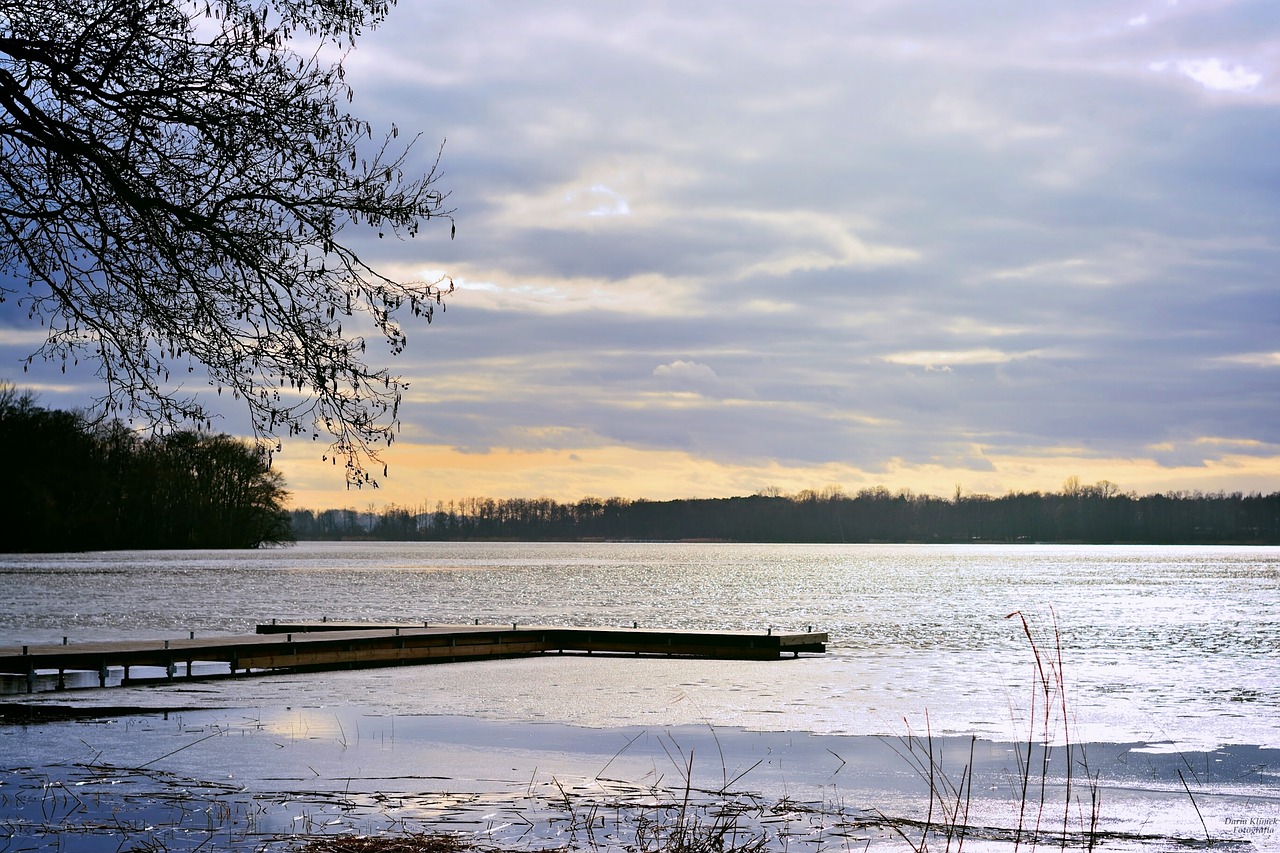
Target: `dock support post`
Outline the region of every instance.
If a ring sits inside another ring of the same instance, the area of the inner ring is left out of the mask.
[[[28,694],[33,694],[35,691],[35,686],[37,678],[34,668],[30,668],[27,674],[26,685]]]
[[[99,678],[99,687],[106,687],[108,676],[108,666],[104,661],[100,666],[98,674]]]

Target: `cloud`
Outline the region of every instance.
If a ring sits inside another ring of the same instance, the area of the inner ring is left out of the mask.
[[[1239,364],[1262,368],[1275,368],[1280,367],[1280,352],[1267,352],[1239,353],[1221,357],[1220,361],[1229,364]]]
[[[993,348],[973,349],[975,350],[945,352],[937,351],[922,351],[895,353],[884,356],[884,361],[895,364],[924,367],[928,369],[949,370],[955,366],[1001,364],[1010,361],[1017,356]]]
[[[459,240],[416,247],[404,260],[449,270],[464,285],[406,369],[431,373],[406,413],[419,442],[595,458],[611,447],[608,471],[628,482],[630,467],[675,454],[681,467],[710,465],[702,483],[757,483],[761,470],[818,484],[868,477],[948,493],[959,478],[989,492],[1040,475],[1051,489],[1072,473],[1133,487],[1190,474],[1150,448],[1163,442],[1194,450],[1197,466],[1242,471],[1253,485],[1273,456],[1197,439],[1230,435],[1272,446],[1280,429],[1267,371],[1274,348],[1274,273],[1280,237],[1274,193],[1280,173],[1270,155],[1280,116],[1268,103],[1267,48],[1280,35],[1273,20],[1249,4],[1045,7],[1011,1],[980,17],[958,4],[924,7],[905,1],[858,5],[658,4],[629,8],[574,2],[494,10],[462,3],[396,8],[391,23],[353,53],[353,87],[388,116],[417,103],[417,126],[449,137],[444,166],[459,206]],[[432,33],[433,53],[413,50],[412,32]],[[376,73],[394,58],[392,80]]]
[[[1255,90],[1263,80],[1263,75],[1240,64],[1228,64],[1220,58],[1198,59],[1156,62],[1151,64],[1152,70],[1163,71],[1170,68],[1212,91],[1235,92],[1250,92]]]
[[[472,493],[659,496],[882,483],[938,493],[1057,487],[1070,474],[1132,488],[1280,488],[1275,346],[1280,110],[1273,74],[1280,27],[1267,3],[1038,4],[1004,0],[976,15],[966,3],[775,4],[760,1],[623,5],[560,0],[538,5],[441,2],[399,5],[347,58],[356,114],[423,135],[410,160],[425,168],[445,138],[442,182],[458,212],[457,240],[427,228],[415,241],[379,241],[351,229],[362,255],[397,277],[452,275],[459,288],[432,326],[409,326],[410,349],[391,365],[411,381],[388,488],[446,497]],[[17,342],[0,337],[0,358],[16,365]]]
[[[0,326],[0,347],[28,348],[29,352],[39,348],[45,341],[47,337],[47,332],[40,328],[22,327],[16,328],[12,327]]]
[[[655,367],[651,374],[670,387],[699,391],[709,391],[719,386],[720,380],[715,371],[706,364],[683,360],[678,360]]]
[[[587,195],[595,200],[597,204],[586,214],[590,216],[626,216],[631,212],[626,198],[602,184],[595,184],[587,190]]]

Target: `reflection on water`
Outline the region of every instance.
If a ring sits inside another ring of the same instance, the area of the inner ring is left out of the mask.
[[[900,847],[899,829],[917,834],[932,808],[930,786],[963,796],[972,842],[977,849],[1011,850],[1011,831],[1020,824],[1022,768],[1030,765],[1034,804],[1055,850],[1064,830],[1071,845],[1085,846],[1094,832],[1100,849],[1166,850],[1174,839],[1241,839],[1247,827],[1261,827],[1280,807],[1277,751],[1245,747],[1178,755],[1144,752],[1134,744],[1093,744],[1070,753],[1075,772],[1068,788],[1067,750],[1034,751],[1027,766],[1021,746],[960,738],[825,736],[695,726],[598,729],[437,716],[389,716],[343,707],[237,712],[200,712],[33,726],[10,733],[0,818],[30,850],[93,850],[111,847],[178,850],[285,850],[299,839],[325,834],[446,831],[523,850],[583,842],[587,824],[604,849],[624,849],[640,821],[669,819],[686,801],[709,811],[732,809],[744,832],[768,834],[771,850],[837,850]],[[47,759],[50,738],[66,744],[59,761]],[[1096,790],[1102,804],[1095,823],[1090,803]]]
[[[1280,548],[1037,546],[778,546],[717,544],[305,543],[294,548],[238,552],[155,552],[0,556],[0,644],[249,632],[260,621],[331,618],[408,621],[627,625],[703,629],[799,629],[812,625],[831,634],[830,653],[822,658],[774,664],[631,661],[518,662],[485,671],[455,667],[360,673],[336,685],[335,676],[285,683],[208,682],[203,689],[220,703],[286,701],[293,690],[314,702],[353,701],[399,713],[434,712],[512,719],[550,719],[591,726],[708,719],[750,728],[861,734],[890,734],[902,718],[929,710],[938,732],[1004,739],[1027,705],[1032,656],[1014,611],[1027,613],[1045,650],[1061,649],[1076,721],[1087,740],[1164,741],[1200,748],[1226,743],[1280,745]]]
[[[679,789],[686,758],[708,787],[746,771],[737,807],[796,846],[819,849],[818,835],[842,850],[899,838],[867,815],[921,816],[928,787],[899,752],[905,732],[929,732],[950,773],[974,765],[970,804],[974,819],[1008,828],[1018,749],[1041,702],[1035,688],[1036,661],[1014,611],[1027,614],[1042,655],[1062,659],[1070,729],[1102,786],[1105,830],[1117,833],[1102,849],[1165,849],[1169,837],[1246,839],[1275,850],[1280,790],[1280,548],[789,546],[686,544],[315,544],[264,552],[188,552],[0,556],[0,644],[244,633],[261,621],[321,618],[666,627],[824,630],[832,636],[827,656],[768,662],[557,656],[448,665],[74,689],[37,694],[40,703],[193,709],[185,713],[7,728],[0,768],[0,817],[30,849],[269,849],[283,838],[314,833],[430,828],[433,821],[519,847],[581,842],[565,812],[657,808],[663,789]],[[1066,797],[1065,754],[1061,737],[1045,771],[1050,799]],[[125,814],[132,823],[101,828]]]

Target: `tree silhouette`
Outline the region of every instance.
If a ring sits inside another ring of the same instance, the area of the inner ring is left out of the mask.
[[[716,540],[745,542],[920,543],[1019,542],[1147,543],[1205,544],[1214,543],[1280,544],[1280,492],[1264,495],[1181,493],[1142,496],[1123,493],[1109,480],[1086,486],[1073,476],[1059,493],[1010,493],[1002,497],[959,493],[951,500],[876,487],[848,496],[838,489],[806,490],[796,495],[761,494],[745,497],[656,501],[586,498],[574,504],[559,504],[548,499],[469,499],[417,509],[389,506],[361,526],[354,510],[293,511],[293,530],[298,539],[338,539],[347,538],[457,540],[479,539],[550,540]]]
[[[406,175],[412,142],[397,147],[395,126],[378,142],[371,125],[341,108],[352,98],[340,64],[320,57],[349,49],[360,33],[383,22],[391,0],[0,0],[0,300],[16,295],[31,320],[46,328],[46,341],[30,358],[58,362],[95,361],[104,388],[94,407],[98,417],[139,416],[151,423],[208,426],[210,414],[183,382],[196,380],[244,401],[258,436],[324,435],[347,464],[348,482],[368,482],[367,462],[393,435],[404,383],[385,368],[366,364],[366,343],[352,327],[371,324],[394,355],[403,350],[407,337],[396,318],[407,313],[430,320],[451,281],[398,283],[377,272],[352,247],[343,230],[357,225],[382,235],[413,236],[431,218],[453,219],[436,184],[439,154],[424,176]]]
[[[4,518],[0,549],[21,551],[138,548],[250,548],[293,540],[289,514],[283,508],[287,496],[280,473],[269,468],[261,448],[233,437],[184,431],[144,438],[116,422],[94,426],[75,413],[40,408],[32,396],[0,383],[0,442],[14,450],[6,466],[7,488],[0,492],[0,518]]]

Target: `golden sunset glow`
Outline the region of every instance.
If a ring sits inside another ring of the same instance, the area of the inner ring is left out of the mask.
[[[728,16],[714,6],[504,5],[499,38],[488,6],[401,3],[343,61],[355,113],[370,122],[374,141],[393,127],[415,141],[401,167],[407,182],[436,168],[453,218],[427,221],[413,238],[347,222],[341,239],[378,274],[396,282],[453,282],[431,321],[400,312],[407,345],[392,355],[368,316],[343,318],[345,334],[370,363],[405,382],[380,488],[348,493],[341,468],[319,462],[328,438],[288,445],[276,461],[299,507],[414,505],[472,497],[671,499],[879,487],[943,496],[1058,490],[1067,477],[1116,483],[1125,492],[1280,491],[1280,356],[1276,342],[1275,112],[1280,100],[1271,17],[1258,4],[1184,3],[1091,4],[1048,11],[1032,3],[1007,16],[971,15],[943,3],[945,25],[917,4],[748,5]],[[25,361],[47,336],[22,303],[26,283],[14,281],[0,311],[0,374],[33,390],[52,408],[87,408],[103,387],[96,364]],[[198,365],[176,365],[164,392],[195,396],[215,413],[212,429],[245,436],[251,431],[242,400],[218,395]],[[307,393],[265,370],[262,394],[306,411]]]
[[[1172,491],[1273,491],[1280,476],[1280,455],[1256,456],[1232,455],[1199,465],[1163,467],[1150,460],[1091,458],[1062,452],[1038,457],[983,456],[991,470],[933,465],[908,465],[894,459],[882,470],[870,471],[839,464],[785,467],[775,462],[751,466],[733,466],[680,452],[639,450],[620,446],[549,451],[497,450],[485,453],[467,453],[444,447],[398,444],[385,457],[390,471],[376,489],[345,490],[340,467],[304,456],[314,445],[298,444],[287,448],[275,463],[290,485],[292,507],[313,509],[382,507],[389,504],[415,508],[469,497],[524,498],[548,497],[560,502],[574,502],[585,497],[659,500],[726,497],[775,492],[785,495],[837,486],[849,494],[876,486],[950,498],[958,486],[964,494],[1001,495],[1011,491],[1058,492],[1067,478],[1075,476],[1085,485],[1108,479],[1123,491],[1141,494]]]

